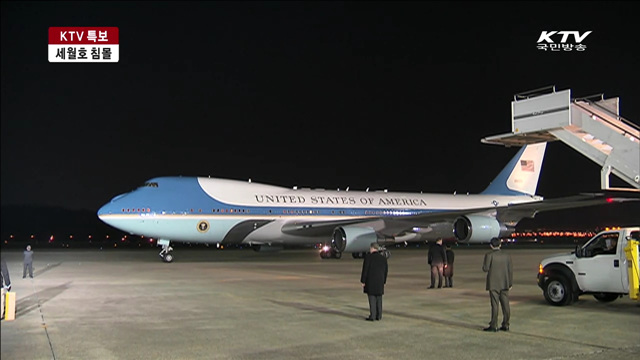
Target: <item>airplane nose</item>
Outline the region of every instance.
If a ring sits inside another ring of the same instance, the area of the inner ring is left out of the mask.
[[[124,196],[126,194],[122,194],[115,197],[108,203],[104,205],[99,209],[97,213],[98,217],[102,219],[102,216],[105,215],[114,214],[115,212],[115,201]]]
[[[103,216],[112,213],[111,210],[112,207],[110,203],[104,205],[98,210],[97,215],[100,219],[103,219]]]

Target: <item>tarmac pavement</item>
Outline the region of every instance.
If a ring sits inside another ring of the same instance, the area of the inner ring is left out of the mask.
[[[383,299],[383,319],[368,323],[368,303],[359,281],[362,261],[346,256],[339,260],[320,258],[315,250],[287,250],[277,253],[260,253],[249,250],[229,250],[176,248],[174,263],[162,263],[155,249],[127,250],[34,249],[34,279],[22,279],[22,251],[2,250],[8,262],[13,288],[17,295],[16,320],[1,322],[1,360],[74,359],[468,359],[634,359],[640,355],[640,303],[625,297],[610,303],[601,303],[585,294],[572,306],[556,307],[547,304],[535,280],[540,259],[552,253],[571,251],[567,249],[531,248],[505,248],[512,255],[514,266],[514,286],[511,292],[511,328],[509,332],[488,333],[481,330],[489,323],[490,306],[482,265],[483,255],[489,247],[455,247],[454,288],[427,289],[430,281],[426,261],[426,249],[391,249],[388,278]]]

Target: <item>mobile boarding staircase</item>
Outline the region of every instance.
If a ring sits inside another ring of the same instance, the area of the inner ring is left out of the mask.
[[[640,127],[619,115],[619,98],[604,99],[602,94],[594,96],[572,99],[570,90],[556,92],[554,86],[515,95],[512,104],[512,133],[493,136],[482,139],[483,143],[517,146],[541,142],[561,141],[601,166],[601,189],[611,189],[609,179],[610,173],[615,175],[631,186],[628,190],[640,192]]]

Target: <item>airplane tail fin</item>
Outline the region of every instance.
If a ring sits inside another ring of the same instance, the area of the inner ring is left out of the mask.
[[[546,142],[531,144],[523,146],[514,157],[490,184],[481,194],[512,195],[535,195],[546,148]]]

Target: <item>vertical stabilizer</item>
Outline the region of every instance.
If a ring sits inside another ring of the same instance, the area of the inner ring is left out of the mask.
[[[526,145],[522,148],[482,193],[483,194],[512,195],[535,195],[546,148],[546,142],[534,144]]]

